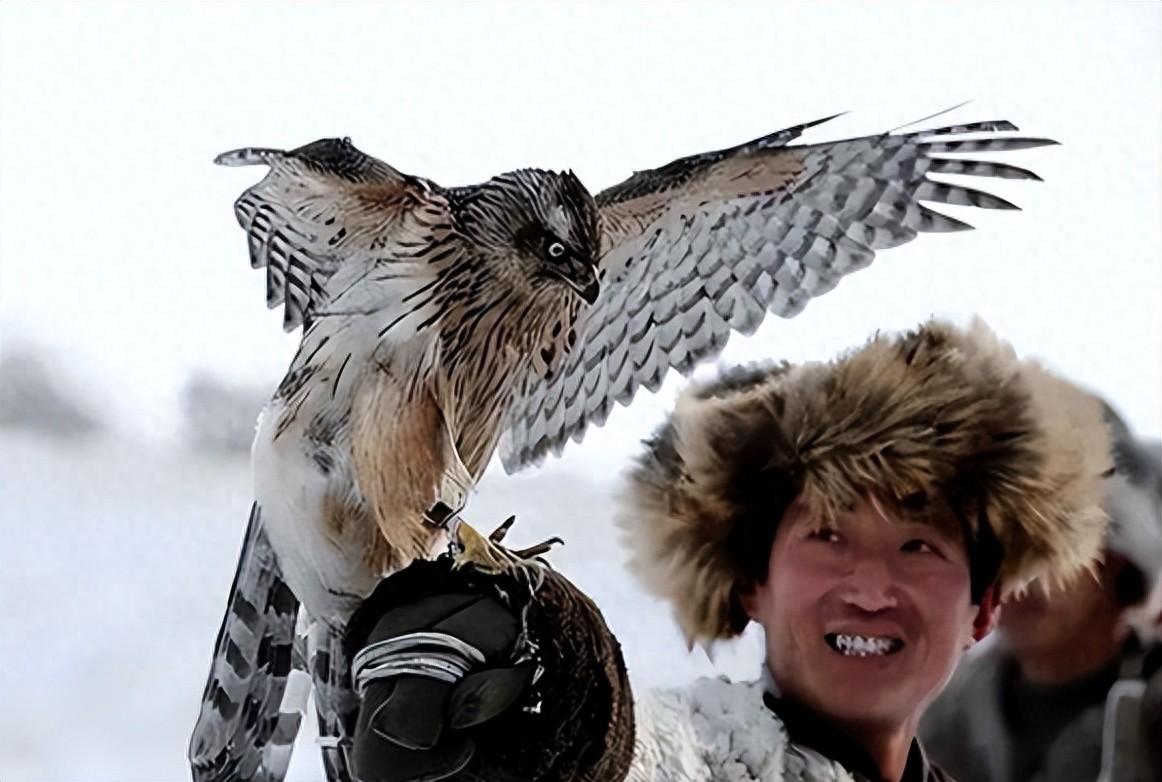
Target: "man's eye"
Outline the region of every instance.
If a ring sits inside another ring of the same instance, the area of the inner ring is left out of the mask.
[[[829,529],[816,529],[818,530],[813,530],[808,534],[808,538],[814,540],[819,540],[823,542],[832,543],[839,541],[839,535],[835,530]]]
[[[900,547],[902,551],[910,553],[928,553],[941,555],[941,551],[928,542],[922,539],[914,539],[908,541]]]
[[[565,253],[565,247],[561,242],[553,241],[547,247],[547,255],[551,258],[556,259],[562,257]]]

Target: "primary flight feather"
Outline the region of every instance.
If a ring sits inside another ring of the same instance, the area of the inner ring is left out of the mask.
[[[592,195],[574,174],[524,168],[469,187],[443,187],[363,154],[346,139],[324,139],[290,151],[247,148],[219,155],[221,165],[267,164],[269,173],[235,202],[254,268],[266,268],[266,304],[283,307],[285,328],[302,328],[302,341],[276,393],[261,415],[253,452],[255,506],[189,751],[195,779],[282,779],[304,696],[287,685],[296,652],[313,675],[328,778],[350,778],[342,751],[356,707],[339,638],[345,621],[382,575],[430,552],[442,533],[428,513],[438,503],[458,509],[498,448],[509,472],[536,462],[607,418],[615,402],[628,405],[640,386],[656,391],[670,368],[685,372],[722,350],[731,331],[753,332],[768,311],[788,318],[883,250],[927,233],[970,228],[921,202],[1009,209],[1014,205],[986,192],[933,180],[930,173],[1037,180],[1036,174],[1006,164],[948,157],[944,153],[1005,151],[1055,143],[996,134],[1017,129],[1008,122],[985,122],[808,145],[789,144],[821,120],[786,129],[729,149],[683,158]],[[294,647],[295,607],[286,586],[303,607],[306,650]]]

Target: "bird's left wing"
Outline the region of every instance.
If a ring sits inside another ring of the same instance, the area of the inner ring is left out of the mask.
[[[570,437],[580,441],[589,423],[603,424],[615,401],[628,405],[640,386],[657,391],[671,366],[684,373],[724,348],[731,330],[752,333],[768,311],[788,319],[799,313],[810,299],[832,289],[844,275],[870,265],[876,251],[908,242],[921,232],[961,231],[972,226],[923,206],[923,201],[1006,209],[1016,208],[1007,201],[983,192],[930,179],[929,174],[962,174],[1017,179],[1039,179],[1030,171],[999,163],[940,157],[939,153],[1006,151],[1055,143],[1047,140],[993,135],[1017,128],[1005,121],[975,123],[911,133],[878,135],[813,145],[787,145],[819,120],[780,131],[736,147],[680,159],[658,169],[640,172],[597,196],[603,234],[602,293],[577,326],[578,339],[557,373],[546,379],[531,371],[524,377],[507,418],[500,456],[510,472],[561,450]],[[949,135],[981,134],[971,139],[948,140]]]
[[[446,202],[429,181],[407,175],[354,147],[348,139],[322,139],[289,151],[248,147],[221,154],[214,161],[225,166],[267,165],[271,168],[263,180],[246,190],[235,202],[236,218],[247,234],[252,267],[267,269],[266,306],[284,305],[284,329],[290,331],[310,321],[313,314],[334,294],[326,284],[342,266],[383,256],[390,261],[409,249],[424,250],[424,237],[449,222]]]

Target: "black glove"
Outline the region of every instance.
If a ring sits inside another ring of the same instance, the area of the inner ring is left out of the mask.
[[[449,779],[469,765],[477,749],[472,730],[513,707],[525,692],[538,666],[529,654],[518,658],[515,648],[522,628],[518,616],[485,584],[475,584],[466,572],[453,570],[444,563],[418,561],[383,581],[350,621],[346,639],[361,700],[351,760],[354,773],[363,782],[414,782]]]
[[[419,561],[383,580],[351,619],[345,641],[357,682],[364,682],[351,756],[352,769],[362,782],[417,782],[441,780],[460,782],[615,782],[624,778],[632,759],[634,736],[632,696],[620,649],[595,605],[562,575],[544,565],[507,572],[455,565],[447,554],[434,561]]]

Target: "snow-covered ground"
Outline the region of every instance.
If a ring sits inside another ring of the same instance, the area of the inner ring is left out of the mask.
[[[4,520],[0,556],[0,661],[0,780],[188,780],[184,758],[250,503],[248,464],[245,455],[135,443],[112,435],[65,439],[35,433],[0,431],[0,520]],[[664,607],[643,595],[624,568],[610,519],[612,481],[568,463],[551,463],[536,474],[488,478],[465,514],[484,528],[515,512],[519,520],[510,537],[520,545],[558,534],[567,541],[550,559],[599,603],[623,646],[637,685],[681,682],[712,671],[750,678],[757,670],[759,641],[752,636],[721,652],[713,666],[702,652],[687,653]],[[302,781],[322,778],[317,752],[304,733],[288,778]]]

